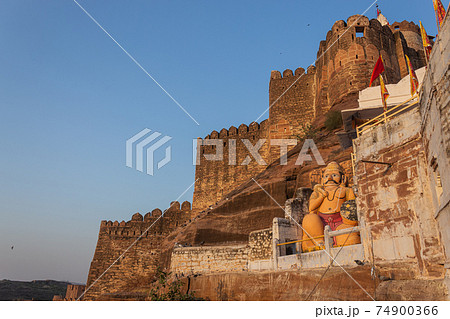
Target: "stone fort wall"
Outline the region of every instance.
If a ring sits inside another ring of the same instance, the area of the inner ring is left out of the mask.
[[[194,217],[190,203],[184,201],[181,205],[177,202],[172,202],[169,209],[163,212],[159,209],[155,209],[143,216],[138,213],[134,214],[130,221],[114,222],[105,220],[101,222],[98,240],[93,259],[90,266],[87,283],[87,290],[83,298],[85,300],[94,300],[103,292],[111,293],[123,289],[128,284],[139,281],[151,275],[157,268],[160,256],[160,243],[168,234]],[[110,265],[111,267],[93,286],[89,288],[103,273]],[[118,259],[133,243],[135,243],[122,258]],[[146,232],[151,225],[150,229]]]
[[[404,21],[400,23],[396,22],[391,25],[382,26],[377,19],[369,20],[366,16],[355,15],[345,21],[341,20],[335,22],[331,30],[327,33],[326,40],[320,42],[316,64],[317,70],[316,115],[323,114],[349,94],[358,92],[363,89],[368,87],[374,66],[381,53],[385,66],[385,78],[387,83],[396,83],[408,73],[404,55],[407,53],[416,69],[425,65],[425,57],[421,44],[421,37],[419,27],[412,22]]]
[[[255,262],[268,260],[272,258],[272,228],[250,232],[247,245],[221,246],[189,247],[182,247],[174,248],[171,257],[171,266],[170,271],[179,276],[188,276],[192,275],[231,272],[239,272],[252,270],[251,268],[255,266]]]
[[[175,248],[172,253],[171,262],[171,272],[180,276],[185,276],[199,274],[223,272],[231,272],[248,271],[248,247],[244,245],[239,246],[223,246],[201,247]]]
[[[242,124],[237,128],[233,126],[228,129],[223,128],[220,132],[214,131],[203,139],[198,139],[199,144],[210,139],[220,139],[223,146],[223,159],[216,161],[207,160],[204,155],[212,154],[216,154],[216,145],[206,145],[198,146],[197,153],[199,165],[196,165],[196,170],[195,174],[197,182],[195,183],[193,205],[193,210],[203,209],[215,203],[228,193],[251,177],[256,175],[264,170],[267,166],[258,164],[251,155],[242,140],[248,140],[252,145],[256,144],[258,140],[265,139],[266,141],[259,151],[263,160],[268,164],[268,120],[259,123],[253,122],[249,126]],[[252,160],[248,165],[242,165],[247,156],[250,156]],[[234,159],[233,152],[229,152],[234,149],[236,150]]]
[[[425,57],[422,47],[419,27],[412,22],[403,21],[384,26],[376,19],[369,20],[366,16],[355,15],[345,20],[336,21],[326,36],[326,40],[320,42],[315,66],[310,66],[306,71],[302,68],[298,68],[294,71],[288,69],[283,72],[271,71],[269,87],[269,118],[260,124],[252,123],[249,128],[243,124],[237,129],[233,127],[213,132],[204,139],[224,138],[224,158],[220,161],[207,161],[201,154],[215,154],[215,146],[202,146],[199,154],[201,163],[196,167],[196,181],[192,208],[199,210],[204,209],[220,200],[234,188],[264,170],[266,166],[258,165],[253,161],[249,166],[237,165],[229,165],[228,148],[230,144],[229,140],[236,139],[238,151],[238,165],[249,154],[244,145],[240,142],[240,138],[250,138],[254,145],[259,138],[268,139],[291,139],[302,135],[303,127],[313,122],[316,117],[324,115],[332,107],[341,102],[347,97],[368,87],[372,71],[380,53],[385,61],[385,77],[387,83],[396,83],[409,72],[403,55],[408,54],[415,69],[425,66]],[[280,157],[280,147],[266,143],[259,152],[268,165]]]
[[[54,301],[76,301],[81,296],[84,291],[86,287],[85,285],[68,284],[65,297],[64,297],[60,295],[54,295],[53,300]]]
[[[77,300],[81,295],[84,291],[86,287],[84,286],[86,285],[68,285],[67,288],[65,299],[66,300]]]
[[[312,122],[315,115],[315,94],[316,68],[311,65],[306,72],[303,68],[297,68],[294,74],[290,69],[284,70],[283,75],[278,71],[272,71],[269,86],[269,121],[270,125],[269,130],[269,135],[270,139],[288,139],[297,138],[303,134],[303,126]],[[271,146],[269,156],[271,162],[279,158],[280,154],[279,146]]]

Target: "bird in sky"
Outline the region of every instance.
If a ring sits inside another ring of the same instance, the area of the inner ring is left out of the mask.
[[[15,249],[14,248],[14,246],[11,246],[11,250]]]

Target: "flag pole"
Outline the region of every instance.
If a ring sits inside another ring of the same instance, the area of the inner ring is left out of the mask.
[[[386,100],[384,96],[383,88],[383,84],[385,86],[386,84],[383,78],[382,74],[380,74],[380,84],[381,96],[383,108],[384,122],[388,121],[387,120],[386,117],[387,108],[387,104]]]

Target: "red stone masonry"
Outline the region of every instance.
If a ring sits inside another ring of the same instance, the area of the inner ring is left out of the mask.
[[[390,145],[378,151],[377,161],[385,163],[392,163],[392,167],[362,162],[356,162],[356,173],[358,181],[358,207],[360,216],[366,232],[370,233],[370,240],[373,241],[375,259],[375,263],[380,266],[390,263],[394,260],[400,259],[411,262],[411,272],[420,277],[431,277],[438,278],[443,275],[443,252],[438,230],[433,214],[430,185],[426,175],[426,161],[422,138],[419,134],[396,145]],[[369,139],[373,137],[368,134],[365,138]]]
[[[74,301],[78,299],[85,290],[86,286],[84,285],[68,285],[67,288],[65,299],[66,300],[70,301]]]
[[[228,165],[228,140],[236,138],[238,150],[238,163],[249,154],[239,140],[243,138],[288,139],[302,136],[303,127],[313,122],[316,117],[324,115],[332,106],[337,104],[347,97],[368,87],[372,71],[380,53],[385,61],[385,75],[387,83],[396,83],[408,73],[404,55],[408,55],[416,69],[425,66],[425,58],[421,44],[420,28],[412,22],[396,22],[391,25],[382,26],[377,19],[369,20],[366,16],[354,15],[345,21],[341,20],[335,22],[331,30],[327,33],[326,40],[320,42],[317,58],[316,66],[310,66],[306,72],[303,68],[297,68],[294,72],[288,68],[282,74],[278,71],[272,71],[269,86],[269,119],[261,123],[254,131],[243,124],[238,128],[223,129],[219,132],[214,131],[204,139],[224,138],[224,161],[205,161],[202,155],[201,162],[196,168],[196,181],[193,203],[193,209],[203,209],[215,203],[241,183],[261,172],[266,167],[253,163],[247,167],[239,165],[233,166]],[[270,146],[267,142],[259,152],[268,165],[279,158],[280,152],[279,146]],[[201,155],[216,153],[212,146],[206,146],[201,148]],[[379,84],[377,79],[374,85]]]
[[[288,139],[297,138],[303,134],[303,126],[311,123],[315,115],[315,86],[316,70],[314,66],[310,66],[306,73],[303,68],[297,68],[294,75],[290,69],[283,71],[283,76],[277,71],[272,71],[269,87],[269,103],[270,107],[269,116],[269,124],[270,122],[269,135],[270,139]],[[276,160],[280,155],[280,151],[279,146],[272,146],[270,149],[270,161]]]
[[[109,267],[142,235],[143,235],[127,252],[124,256],[117,261],[100,280],[87,291],[82,299],[89,300],[94,300],[105,291],[109,293],[120,290],[127,284],[152,276],[158,264],[160,255],[160,242],[173,230],[186,224],[194,217],[189,202],[185,202],[180,205],[178,202],[172,202],[169,208],[164,213],[159,209],[155,209],[143,216],[138,213],[134,214],[130,221],[115,222],[103,220],[101,223],[97,245],[90,268],[87,283],[87,288]],[[146,232],[150,225],[154,225]]]
[[[242,141],[244,139],[248,140],[253,145],[263,138],[267,142],[260,148],[259,153],[265,162],[268,163],[268,120],[259,123],[253,122],[249,126],[242,124],[237,128],[233,126],[228,129],[222,129],[220,132],[214,131],[209,135],[205,137],[205,141],[211,139],[220,139],[223,144],[223,160],[217,161],[208,160],[203,156],[206,154],[216,154],[216,149],[215,145],[204,145],[199,147],[198,153],[200,156],[199,165],[196,165],[196,180],[198,180],[195,184],[193,204],[193,210],[200,210],[214,204],[235,188],[252,177],[263,171],[267,167],[264,165],[260,165],[251,157],[252,161],[247,165],[242,165],[245,159],[250,153]],[[230,164],[230,148],[233,149],[232,143],[235,143],[236,153],[236,160],[231,162],[236,164]],[[198,138],[200,142],[204,140]]]

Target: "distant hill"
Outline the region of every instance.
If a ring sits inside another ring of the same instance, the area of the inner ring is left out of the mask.
[[[65,296],[68,282],[49,280],[18,281],[4,280],[0,280],[0,300],[6,301],[25,300],[47,301],[51,301],[54,295],[60,295]]]

